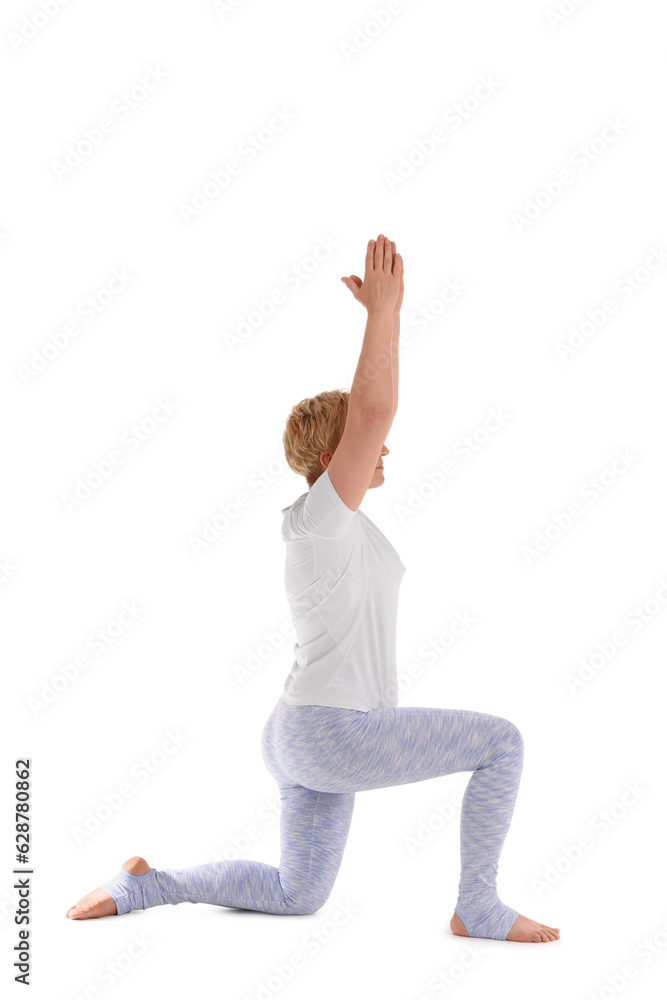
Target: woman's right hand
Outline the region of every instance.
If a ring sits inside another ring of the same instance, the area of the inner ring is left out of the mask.
[[[341,278],[357,300],[366,308],[368,312],[393,312],[400,291],[403,262],[400,254],[392,252],[392,242],[383,235],[379,235],[377,241],[372,240],[368,243],[365,262],[365,271],[363,283],[357,275]]]

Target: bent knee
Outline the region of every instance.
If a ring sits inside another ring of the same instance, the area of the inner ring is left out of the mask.
[[[329,895],[320,894],[304,895],[290,901],[286,901],[287,911],[290,915],[311,915],[319,911],[327,900]]]
[[[523,754],[524,744],[522,733],[514,723],[507,719],[503,719],[504,724],[504,731],[503,735],[509,746],[517,752]]]
[[[320,909],[322,904],[317,904],[304,900],[296,900],[295,902],[286,902],[286,913],[289,915],[312,915]]]

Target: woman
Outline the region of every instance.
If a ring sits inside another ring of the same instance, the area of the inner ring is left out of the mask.
[[[287,545],[286,588],[296,634],[296,660],[261,735],[263,760],[279,785],[281,797],[281,857],[279,869],[251,860],[221,861],[178,870],[151,868],[142,857],[129,858],[115,877],[68,909],[66,916],[78,919],[125,913],[130,910],[189,901],[281,914],[313,914],[327,901],[337,877],[351,821],[356,792],[419,781],[472,770],[461,805],[461,876],[450,928],[455,935],[527,942],[556,941],[560,931],[521,915],[499,899],[496,888],[498,860],[512,816],[523,763],[523,740],[517,727],[505,718],[466,710],[396,706],[396,618],[398,591],[405,569],[394,547],[359,507],[366,491],[384,483],[382,457],[389,452],[384,443],[397,409],[399,316],[403,295],[403,262],[393,243],[382,235],[367,245],[364,281],[355,275],[341,279],[369,313],[362,348],[350,393],[324,392],[293,407],[283,437],[289,467],[305,476],[310,489],[283,511],[282,536]]]

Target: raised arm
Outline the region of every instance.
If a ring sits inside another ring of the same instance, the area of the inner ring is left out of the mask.
[[[394,392],[394,396],[393,415],[395,415],[398,404],[399,353],[400,329],[400,310],[402,306],[404,286],[404,271],[402,259],[400,257],[400,267],[399,271],[400,279],[400,284],[399,295],[394,306],[393,321],[392,354],[392,368]],[[392,249],[395,262],[396,256],[396,246],[392,241]]]
[[[362,501],[379,460],[381,450],[394,418],[398,394],[397,367],[398,342],[395,332],[395,306],[402,288],[402,259],[395,252],[395,245],[383,236],[379,236],[377,241],[370,241],[367,248],[364,281],[355,276],[341,279],[365,307],[368,315],[362,348],[350,391],[347,417],[344,432],[327,468],[331,482],[339,496],[350,509],[356,510]]]

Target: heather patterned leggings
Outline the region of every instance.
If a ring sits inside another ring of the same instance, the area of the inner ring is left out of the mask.
[[[214,862],[183,869],[154,869],[140,877],[123,871],[103,886],[115,900],[118,914],[167,903],[198,902],[283,915],[312,914],[322,907],[330,895],[339,870],[351,822],[356,792],[414,782],[472,770],[462,802],[460,826],[461,873],[455,909],[470,936],[504,940],[519,914],[500,900],[495,887],[499,858],[512,816],[523,766],[523,740],[515,724],[501,717],[467,710],[424,707],[387,707],[364,712],[342,708],[290,705],[280,697],[265,724],[261,744],[264,763],[279,785],[281,800],[281,855],[279,868],[247,859]]]

